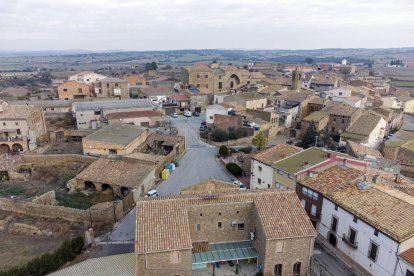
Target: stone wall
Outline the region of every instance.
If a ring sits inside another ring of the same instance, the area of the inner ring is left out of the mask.
[[[236,129],[244,127],[243,126],[242,121],[242,117],[240,116],[233,116],[227,115],[215,114],[214,117],[214,125],[217,129],[218,128],[226,130],[230,127],[232,127]]]
[[[99,203],[86,210],[75,209],[61,206],[57,206],[38,204],[33,202],[17,200],[5,198],[0,198],[0,210],[27,215],[35,217],[50,218],[54,219],[57,218],[73,222],[93,222],[94,224],[99,223],[112,223],[116,220],[119,220],[123,215],[123,210],[122,201]]]
[[[50,191],[42,195],[38,196],[34,198],[33,198],[32,202],[37,204],[48,205],[57,205],[57,202],[55,196],[55,191],[53,190]]]
[[[193,275],[192,270],[191,248],[186,250],[181,250],[161,252],[142,254],[137,255],[137,275],[155,276],[164,275],[174,275],[189,276]]]
[[[88,156],[73,154],[53,154],[49,155],[24,155],[23,158],[23,162],[32,163],[38,163],[55,164],[59,163],[76,162],[81,162],[89,164],[95,161],[97,157],[92,157]]]

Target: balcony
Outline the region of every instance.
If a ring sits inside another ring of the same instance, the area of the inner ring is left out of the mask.
[[[343,241],[350,246],[355,249],[359,248],[358,247],[358,242],[354,241],[355,242],[351,242],[349,239],[349,237],[348,237],[344,234],[343,233],[342,240]]]

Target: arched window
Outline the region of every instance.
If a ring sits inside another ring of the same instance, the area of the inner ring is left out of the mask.
[[[275,265],[275,267],[274,276],[282,276],[282,264],[279,264]]]
[[[293,267],[293,275],[296,276],[300,276],[301,264],[300,262],[296,262]]]

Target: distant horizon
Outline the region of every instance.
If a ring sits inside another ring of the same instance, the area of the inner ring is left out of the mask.
[[[414,49],[414,44],[413,46],[391,47],[345,47],[341,48],[337,47],[315,48],[250,48],[188,48],[166,49],[148,49],[144,50],[134,49],[106,49],[102,50],[92,49],[56,49],[34,50],[0,50],[0,53],[25,53],[30,52],[34,53],[53,52],[86,52],[93,53],[116,52],[157,52],[180,51],[212,51],[216,50],[223,51],[310,51],[333,50],[383,50]]]

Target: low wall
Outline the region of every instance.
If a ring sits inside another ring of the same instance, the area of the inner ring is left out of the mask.
[[[74,154],[53,154],[49,155],[24,155],[23,158],[23,162],[32,163],[50,163],[54,164],[58,163],[75,162],[81,162],[90,164],[91,163],[97,159],[96,157],[87,156]]]
[[[97,223],[113,223],[123,217],[123,210],[122,201],[98,203],[99,204],[94,205],[89,209],[83,210],[58,206],[38,204],[33,202],[4,198],[0,198],[0,210],[37,217],[48,218],[57,218],[66,220],[72,222],[84,222],[96,224]]]
[[[54,190],[51,190],[51,191],[36,197],[32,199],[32,202],[37,204],[48,205],[57,205],[57,203]]]

